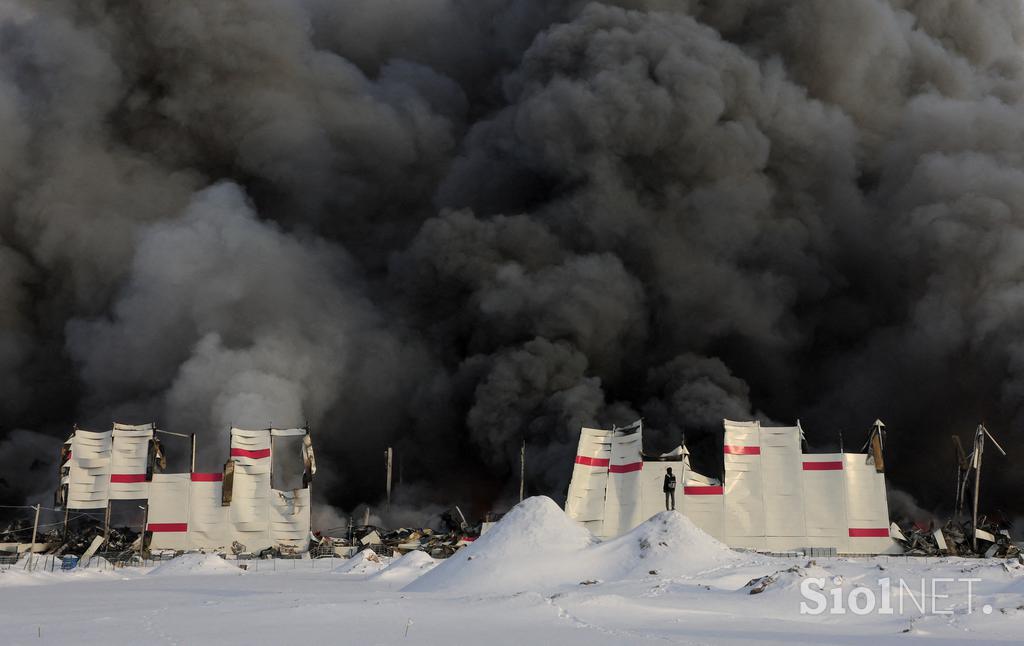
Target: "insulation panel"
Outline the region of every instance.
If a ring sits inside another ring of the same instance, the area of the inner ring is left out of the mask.
[[[191,548],[209,551],[223,551],[230,547],[229,516],[229,507],[222,506],[223,473],[191,473],[188,529],[189,535],[188,539]]]
[[[109,485],[112,454],[112,431],[93,432],[76,429],[72,441],[72,455],[69,468],[67,509],[106,509],[108,502]]]
[[[147,478],[150,444],[155,429],[152,424],[133,426],[115,423],[112,433],[112,451],[109,498],[113,500],[142,500],[148,498],[149,484]]]
[[[190,475],[186,473],[176,474],[154,474],[150,486],[147,525],[147,530],[152,532],[150,548],[154,550],[186,550],[190,548],[188,531],[189,511]]]

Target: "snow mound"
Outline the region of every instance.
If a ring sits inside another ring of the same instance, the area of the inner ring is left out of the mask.
[[[488,533],[406,587],[406,591],[457,591],[463,593],[498,594],[641,579],[656,576],[663,578],[690,577],[721,568],[730,568],[751,563],[753,557],[734,551],[693,524],[691,520],[677,512],[661,512],[621,537],[599,543],[583,528],[570,519],[548,498],[539,497],[526,500],[511,511]]]
[[[393,561],[386,567],[371,576],[370,580],[383,581],[393,584],[405,585],[421,576],[438,565],[441,561],[431,557],[423,551],[415,550],[408,553]]]
[[[213,554],[193,553],[187,553],[164,562],[150,570],[148,575],[153,576],[214,575],[241,575],[244,571],[219,556]]]
[[[601,566],[601,577],[614,579],[650,576],[652,571],[662,577],[677,577],[694,575],[707,570],[724,566],[737,565],[750,560],[746,555],[738,553],[700,529],[686,516],[673,510],[657,514],[624,535],[595,546],[588,557]]]
[[[774,594],[788,594],[798,589],[803,579],[813,577],[826,581],[824,589],[844,584],[843,577],[834,577],[832,573],[811,561],[805,566],[797,565],[752,579],[737,592],[753,595],[765,593]]]
[[[331,571],[336,574],[344,574],[365,575],[375,573],[385,568],[391,560],[387,557],[383,557],[377,554],[370,549],[365,549],[357,554],[346,560],[346,562]]]
[[[576,555],[596,542],[591,533],[570,518],[548,497],[538,496],[529,498],[518,504],[485,534],[406,587],[410,591],[428,591],[449,589],[496,592],[515,591],[560,583],[573,578],[578,570]]]

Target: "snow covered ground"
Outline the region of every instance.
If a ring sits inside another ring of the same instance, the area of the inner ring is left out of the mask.
[[[5,644],[381,644],[587,644],[681,643],[685,644],[774,643],[907,643],[927,640],[952,643],[1019,642],[1024,631],[1024,566],[1017,561],[948,559],[819,559],[779,558],[731,552],[675,513],[659,514],[626,536],[601,544],[567,518],[548,498],[529,498],[475,544],[442,563],[417,552],[392,561],[363,553],[347,561],[261,562],[259,571],[244,571],[217,557],[190,554],[153,568],[27,573],[17,567],[0,572],[0,643]],[[869,606],[868,595],[875,597],[874,609],[860,616],[851,611]],[[832,614],[834,594],[847,613]],[[821,614],[801,613],[801,603],[813,610],[821,606]],[[821,594],[820,598],[802,595],[801,586]]]

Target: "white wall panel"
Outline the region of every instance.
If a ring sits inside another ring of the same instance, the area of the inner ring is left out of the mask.
[[[149,482],[146,480],[149,456],[150,442],[153,437],[154,425],[132,426],[115,423],[112,433],[112,451],[109,496],[111,500],[145,500],[149,494]]]
[[[72,456],[70,460],[67,509],[105,509],[108,503],[112,440],[111,431],[93,432],[76,429],[72,441]]]
[[[189,507],[190,474],[186,473],[176,474],[154,474],[150,486],[150,493],[148,507],[147,530],[153,533],[150,543],[151,549],[185,550],[189,549],[188,529]]]

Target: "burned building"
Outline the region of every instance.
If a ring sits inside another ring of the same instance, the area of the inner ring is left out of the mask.
[[[566,512],[602,539],[621,535],[666,507],[662,486],[667,469],[675,466],[677,508],[703,530],[732,547],[774,552],[814,549],[849,554],[900,553],[898,545],[891,539],[880,442],[881,425],[875,428],[869,453],[804,454],[802,427],[767,427],[757,421],[743,422],[724,420],[724,478],[714,478],[692,471],[685,444],[668,454],[646,455],[642,449],[642,423],[610,430],[583,428],[566,502]]]
[[[192,466],[187,472],[171,473],[164,471],[166,463],[157,434],[163,433],[152,424],[137,426],[115,424],[110,431],[94,432],[76,428],[62,449],[57,503],[71,510],[109,510],[113,500],[141,501],[146,511],[145,528],[149,550],[236,552],[256,553],[272,548],[284,553],[301,553],[309,548],[311,500],[310,482],[317,468],[308,429],[270,429],[254,430],[230,429],[230,455],[222,472],[195,472],[195,441],[192,435]]]

